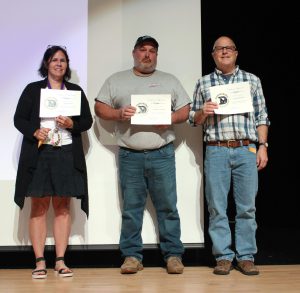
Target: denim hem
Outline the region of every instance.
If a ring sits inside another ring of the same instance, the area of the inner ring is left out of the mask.
[[[181,261],[182,259],[182,255],[180,254],[170,254],[164,257],[164,261],[167,262],[167,260],[171,257],[178,257]]]
[[[124,255],[126,256],[122,256],[125,261],[125,258],[130,257],[136,258],[138,261],[142,262],[143,259],[134,255]]]

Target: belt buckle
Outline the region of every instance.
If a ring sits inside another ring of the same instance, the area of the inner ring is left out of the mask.
[[[236,140],[227,140],[226,143],[228,148],[232,147],[234,146],[230,146],[231,143],[236,142]]]

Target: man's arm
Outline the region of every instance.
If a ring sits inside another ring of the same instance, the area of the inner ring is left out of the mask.
[[[120,118],[120,109],[115,109],[108,105],[102,102],[98,101],[96,101],[94,106],[95,114],[99,117],[105,120],[119,120]]]
[[[176,124],[181,123],[187,120],[188,118],[189,113],[190,109],[190,105],[189,104],[185,106],[172,113],[172,124]]]
[[[108,105],[102,102],[98,101],[96,101],[94,106],[95,114],[99,117],[105,120],[115,120],[113,121],[122,120],[130,120],[130,119],[134,114],[136,110],[136,108],[131,106],[127,106],[122,108],[116,109],[115,109]]]
[[[263,145],[259,145],[258,148],[257,156],[256,160],[257,162],[257,166],[258,170],[265,168],[268,162],[268,160],[267,147]],[[266,125],[259,125],[257,128],[258,137],[258,141],[259,143],[263,143],[267,142],[268,136],[268,126]]]
[[[194,122],[196,125],[203,124],[208,116],[214,115],[214,110],[218,108],[218,104],[210,101],[205,103],[204,102],[203,108],[195,112],[194,118]]]
[[[268,126],[266,125],[259,125],[257,128],[258,137],[258,141],[259,143],[263,143],[267,142],[268,136]]]

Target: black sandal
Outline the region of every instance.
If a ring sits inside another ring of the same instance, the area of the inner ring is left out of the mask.
[[[64,267],[60,269],[59,270],[55,268],[54,271],[59,275],[57,276],[64,277],[72,277],[73,275],[73,271],[65,265],[64,266]],[[64,257],[56,257],[55,262],[62,261],[64,262]]]
[[[43,279],[47,278],[47,272],[46,268],[44,269],[36,269],[32,271],[32,278],[35,279]],[[35,259],[36,263],[40,262],[41,261],[45,261],[45,258],[43,257],[39,257]]]

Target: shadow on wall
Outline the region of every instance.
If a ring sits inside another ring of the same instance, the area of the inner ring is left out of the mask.
[[[187,122],[185,123],[178,124],[174,127],[176,138],[174,144],[177,151],[181,145],[185,144],[190,151],[188,151],[189,157],[189,165],[193,166],[196,173],[195,175],[197,179],[196,182],[194,180],[190,180],[189,185],[195,184],[194,185],[191,190],[196,190],[196,194],[199,195],[194,198],[194,202],[190,204],[190,207],[196,209],[195,213],[198,219],[197,224],[199,231],[204,231],[204,217],[203,213],[204,209],[203,190],[203,150],[202,146],[203,144],[202,127],[193,127]],[[189,174],[186,174],[185,170],[181,170],[178,168],[177,172],[183,172],[183,178],[179,178],[177,175],[177,185],[180,185],[180,180],[189,181]]]

